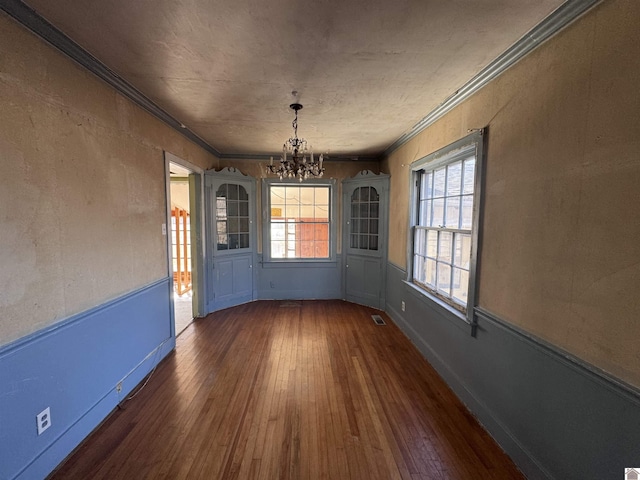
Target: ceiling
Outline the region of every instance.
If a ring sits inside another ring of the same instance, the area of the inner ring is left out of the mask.
[[[292,91],[299,92],[298,101],[305,106],[299,115],[299,136],[306,138],[317,153],[328,152],[331,156],[374,157],[379,155],[561,4],[563,0],[114,0],[26,0],[26,4],[223,155],[272,154],[281,150],[283,142],[292,134]]]

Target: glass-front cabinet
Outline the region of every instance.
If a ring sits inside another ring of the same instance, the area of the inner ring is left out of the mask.
[[[205,191],[207,230],[207,311],[211,312],[251,301],[256,297],[254,268],[256,243],[255,212],[255,180],[243,174],[235,168],[226,168],[220,171],[205,171]]]

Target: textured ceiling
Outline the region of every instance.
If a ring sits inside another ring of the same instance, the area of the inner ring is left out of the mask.
[[[299,135],[306,138],[317,152],[351,156],[377,156],[505,50],[564,2],[558,0],[217,0],[27,0],[29,6],[222,154],[270,154],[278,151],[291,133],[293,90],[299,91],[299,101],[305,106],[299,116]]]

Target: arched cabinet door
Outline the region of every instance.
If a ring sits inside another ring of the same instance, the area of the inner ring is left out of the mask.
[[[255,277],[253,269],[256,247],[255,202],[255,179],[244,175],[234,168],[226,168],[220,171],[205,171],[205,189],[207,237],[207,311],[211,312],[251,301],[255,298]]]
[[[346,300],[380,309],[385,309],[385,288],[388,228],[388,206],[389,176],[385,174],[376,175],[369,171],[364,171],[342,182],[343,200],[343,274],[344,296]]]

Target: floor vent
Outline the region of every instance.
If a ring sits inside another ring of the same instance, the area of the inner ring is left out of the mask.
[[[373,320],[376,325],[387,325],[381,316],[376,314],[371,316]]]
[[[300,308],[303,302],[299,301],[281,301],[280,306],[280,308]]]

